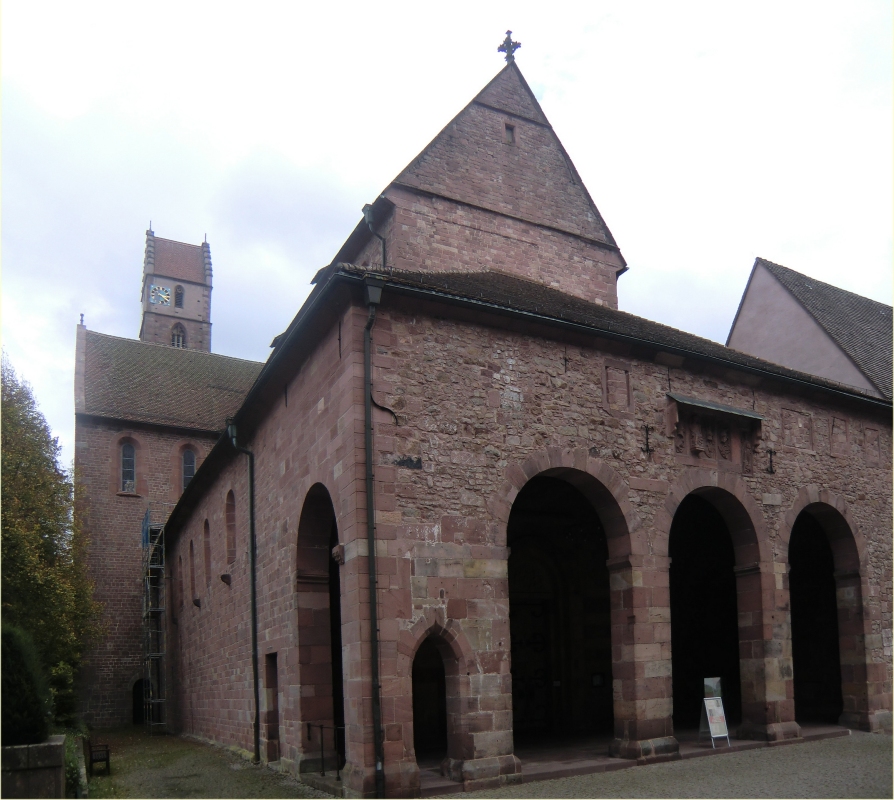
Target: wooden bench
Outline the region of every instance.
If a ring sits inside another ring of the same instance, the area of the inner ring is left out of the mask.
[[[110,774],[110,747],[106,744],[93,743],[91,739],[85,737],[84,742],[85,758],[90,776],[93,776],[93,772],[94,764],[101,763],[105,765],[106,774]]]

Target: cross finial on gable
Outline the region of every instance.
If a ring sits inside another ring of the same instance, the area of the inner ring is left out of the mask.
[[[505,53],[505,59],[507,63],[513,63],[515,59],[514,56],[514,52],[521,47],[521,42],[514,42],[511,38],[511,30],[507,30],[505,40],[498,48],[498,52]]]

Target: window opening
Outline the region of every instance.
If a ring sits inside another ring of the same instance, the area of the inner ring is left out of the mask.
[[[177,286],[175,290],[175,308],[183,308],[184,304],[184,291],[182,286]]]
[[[182,325],[177,324],[172,328],[171,337],[171,346],[182,349],[186,348],[186,335],[185,330]]]
[[[121,448],[121,492],[135,493],[135,449],[132,443],[124,443]]]
[[[515,136],[515,126],[507,123],[505,126],[505,136],[504,140],[506,144],[514,145],[516,141]]]
[[[187,449],[182,452],[182,490],[185,490],[195,473],[196,467],[196,459],[194,451]]]

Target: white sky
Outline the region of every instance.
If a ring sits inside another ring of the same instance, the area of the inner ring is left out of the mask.
[[[516,60],[587,185],[631,268],[619,281],[620,308],[723,342],[756,255],[889,304],[892,292],[892,115],[892,4],[886,0],[835,2],[628,2],[416,2],[341,3],[57,2],[5,0],[2,7],[2,343],[20,375],[30,382],[70,465],[73,454],[73,359],[79,312],[91,330],[136,338],[145,232],[151,218],[157,236],[198,244],[207,232],[214,266],[213,351],[261,361],[306,297],[313,272],[330,261],[371,200],[504,65],[496,49],[509,27],[522,45]]]

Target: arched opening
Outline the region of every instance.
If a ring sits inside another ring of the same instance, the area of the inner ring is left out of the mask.
[[[586,474],[566,469],[562,474],[541,474],[528,481],[514,500],[508,523],[507,540],[510,550],[508,567],[513,719],[515,745],[535,744],[549,738],[609,735],[613,729],[611,618],[607,536],[597,509],[606,490]]]
[[[673,709],[673,722],[675,731],[699,727],[705,678],[721,677],[723,703],[728,723],[737,725],[742,717],[737,589],[735,548],[728,524],[716,506],[702,496],[690,494],[678,505],[669,534]]]
[[[413,724],[414,745],[417,763],[421,768],[438,765],[447,755],[448,748],[446,675],[444,661],[433,639],[429,637],[422,642],[413,661],[412,674]]]
[[[177,348],[183,349],[187,347],[186,331],[181,324],[177,323],[171,328],[171,346]]]
[[[132,690],[132,721],[134,725],[142,725],[145,721],[145,700],[144,693],[145,679],[140,679],[134,682]]]
[[[843,709],[839,644],[838,614],[833,554],[825,533],[815,518],[803,511],[798,517],[792,531],[789,546],[789,576],[794,695],[796,720],[800,723],[811,722],[837,723]]]
[[[126,440],[121,446],[120,451],[121,474],[120,485],[120,492],[133,493],[136,491],[136,454],[134,444]]]
[[[181,458],[181,491],[185,491],[189,483],[195,474],[196,468],[196,453],[190,448],[186,448],[182,451]]]
[[[322,484],[314,484],[306,497],[299,522],[296,573],[296,604],[298,612],[298,682],[302,689],[299,702],[302,725],[303,756],[299,768],[303,773],[321,769],[321,739],[323,744],[325,767],[343,766],[345,759],[344,708],[344,685],[342,661],[340,559],[336,560],[334,550],[338,544],[338,532],[334,508],[328,492]]]

